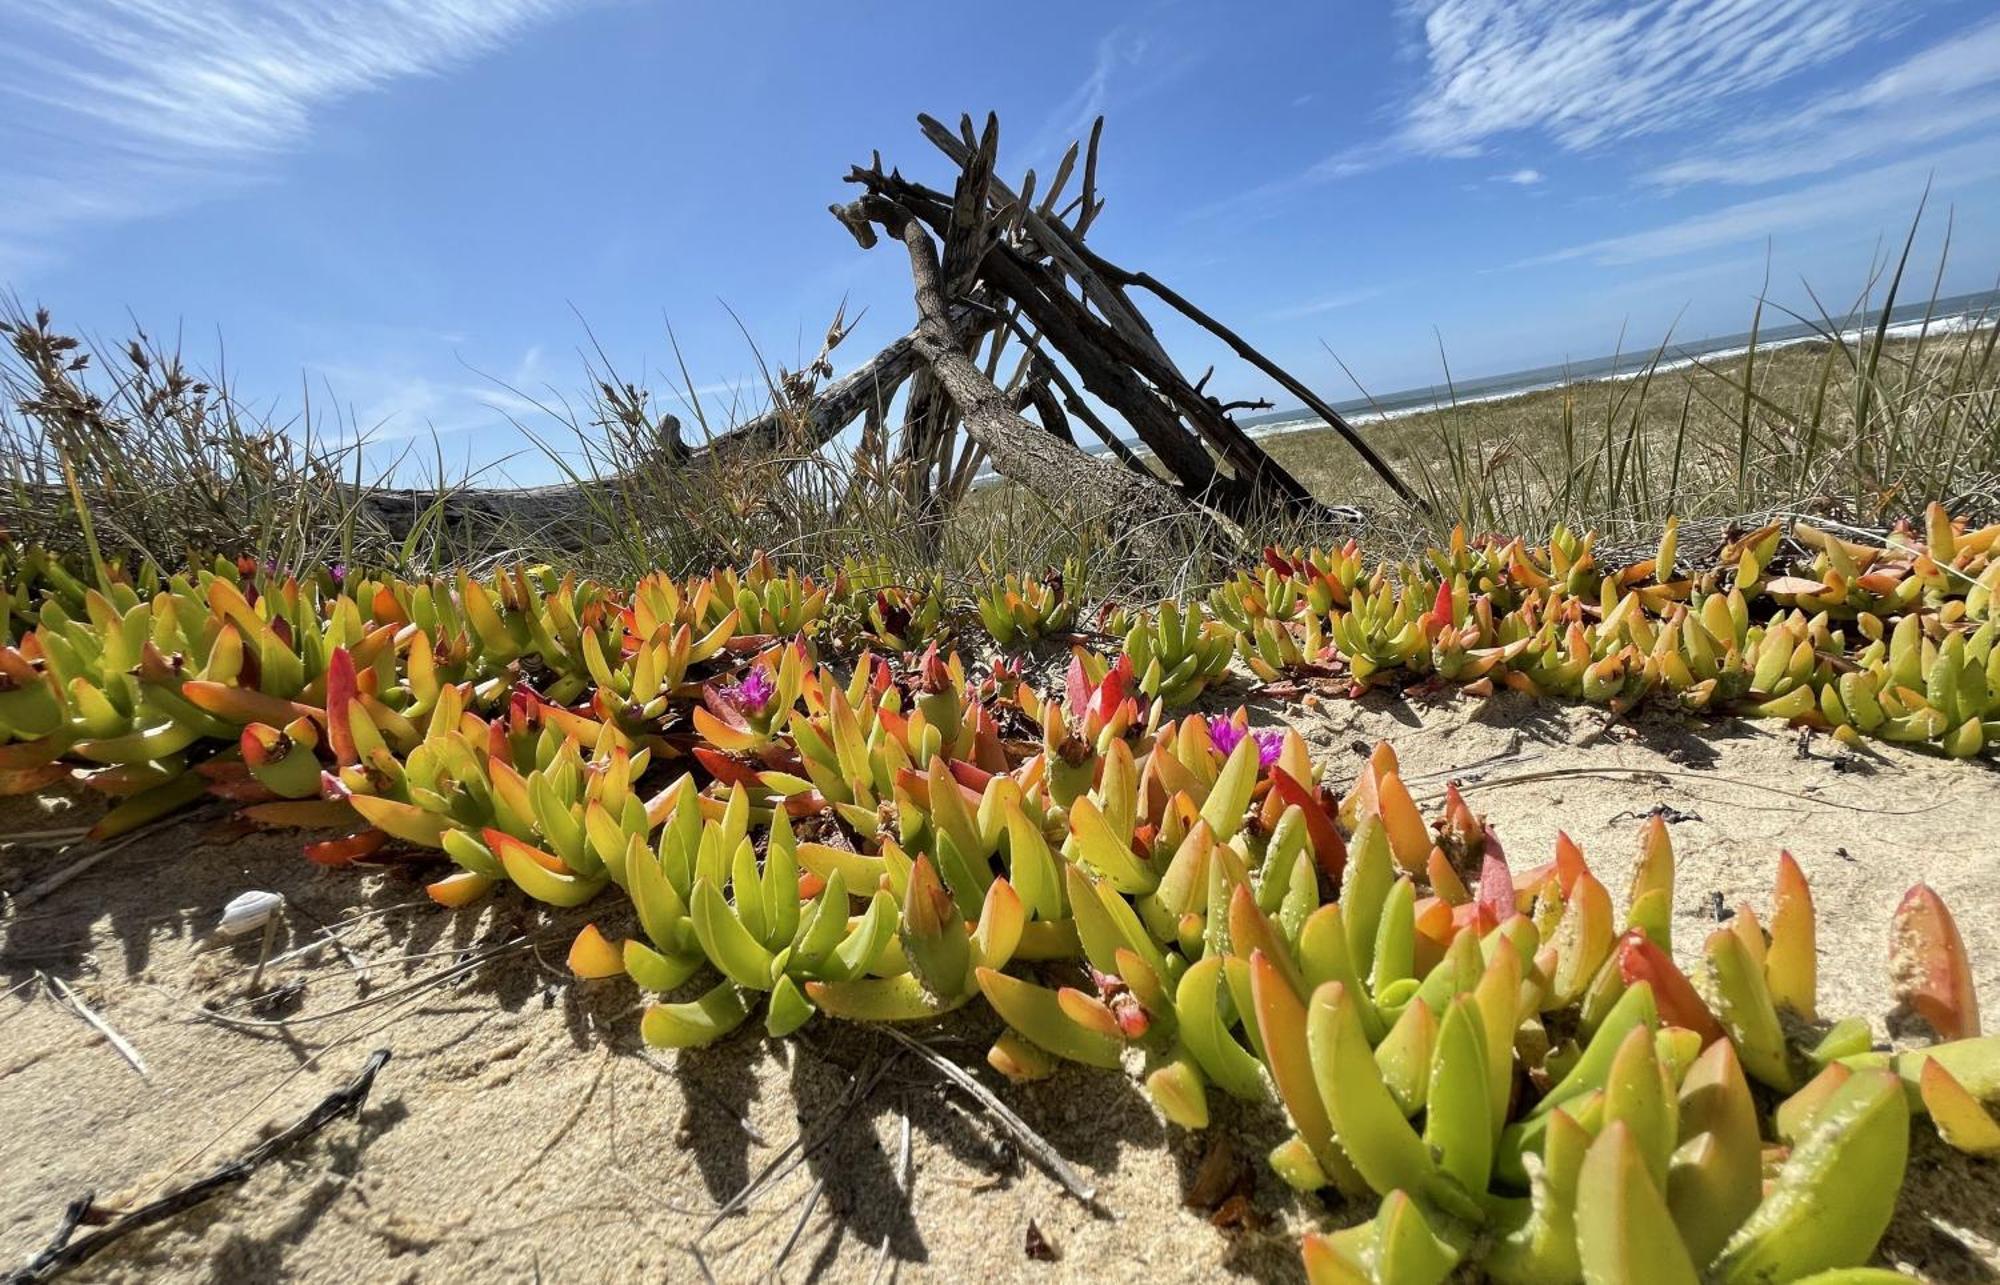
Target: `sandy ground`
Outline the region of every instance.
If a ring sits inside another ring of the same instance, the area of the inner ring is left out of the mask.
[[[457,914],[424,901],[415,872],[333,873],[306,864],[289,837],[235,837],[212,822],[184,824],[117,855],[42,901],[0,919],[0,1269],[44,1245],[66,1201],[93,1189],[104,1203],[131,1202],[187,1180],[293,1119],[353,1075],[373,1048],[394,1050],[359,1121],[339,1123],[232,1194],[127,1240],[77,1274],[95,1280],[683,1280],[818,1279],[1295,1279],[1297,1231],[1355,1217],[1291,1195],[1257,1163],[1254,1227],[1224,1232],[1182,1201],[1216,1136],[1253,1159],[1284,1135],[1275,1109],[1234,1114],[1226,1104],[1206,1137],[1162,1124],[1132,1078],[1073,1067],[1025,1089],[1005,1086],[982,1065],[992,1020],[969,1019],[928,1037],[986,1081],[1098,1187],[1095,1208],[1068,1197],[972,1102],[884,1035],[816,1022],[782,1045],[748,1032],[698,1055],[659,1055],[642,1046],[629,985],[572,982],[560,962],[581,914],[550,915],[509,897]],[[1675,809],[1677,946],[1688,957],[1713,917],[1712,900],[1766,902],[1777,850],[1789,847],[1807,871],[1820,909],[1821,1011],[1886,1017],[1886,923],[1903,889],[1925,879],[1954,907],[1990,1008],[2000,1009],[2000,782],[1993,769],[1884,749],[1853,755],[1761,725],[1694,726],[1669,717],[1608,726],[1602,712],[1529,704],[1510,696],[1485,704],[1330,701],[1322,712],[1257,706],[1259,723],[1292,715],[1342,780],[1375,738],[1391,738],[1420,796],[1487,759],[1470,799],[1496,823],[1517,867],[1546,860],[1558,826],[1576,838],[1613,891],[1623,890],[1641,814],[1660,803]],[[1937,1280],[2000,1280],[2000,1168],[1948,1153],[1921,1127],[1885,1259]],[[281,951],[333,923],[367,975],[328,950],[274,967],[283,998],[259,1030],[228,1029],[197,1016],[204,1004],[241,1016],[253,944],[203,950],[222,904],[248,887],[281,891],[294,907]],[[144,1077],[46,986],[26,985],[40,972],[63,979],[145,1059]],[[0,885],[19,890],[74,857],[18,847],[0,854]],[[0,823],[9,832],[84,817],[15,799]],[[738,1215],[715,1217],[747,1184],[768,1174]],[[627,930],[608,897],[597,912],[614,936]],[[1032,1224],[1055,1261],[1027,1253]]]

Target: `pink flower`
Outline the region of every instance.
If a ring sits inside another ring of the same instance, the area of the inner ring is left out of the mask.
[[[1216,751],[1227,758],[1246,735],[1256,743],[1260,766],[1268,767],[1276,763],[1283,749],[1283,730],[1271,728],[1247,730],[1225,716],[1212,716],[1208,719],[1211,741]]]
[[[724,696],[747,714],[761,714],[776,692],[776,686],[768,670],[758,667],[751,670],[741,682],[725,689]]]

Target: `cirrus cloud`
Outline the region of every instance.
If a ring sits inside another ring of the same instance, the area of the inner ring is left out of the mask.
[[[248,0],[0,0],[0,105],[0,246],[12,245],[17,258],[48,252],[48,243],[74,224],[121,219],[187,203],[255,176],[261,163],[307,141],[315,114],[331,104],[405,78],[436,74],[480,57],[576,6],[575,0],[300,0],[276,6]]]

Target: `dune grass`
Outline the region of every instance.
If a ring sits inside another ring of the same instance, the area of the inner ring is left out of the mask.
[[[1366,425],[1379,450],[1434,503],[1440,522],[1513,533],[1544,531],[1556,520],[1582,526],[1655,525],[1670,513],[1698,517],[1786,508],[1834,512],[1868,524],[1902,516],[1937,498],[1956,511],[1992,489],[2000,471],[2000,367],[1994,360],[2000,328],[1988,325],[1961,333],[1859,342],[1833,337],[1612,380],[1584,382],[1486,401],[1447,405]],[[1323,496],[1385,506],[1391,497],[1329,430],[1304,430],[1268,440],[1270,452]]]
[[[1460,403],[1449,393],[1433,410],[1376,420],[1366,430],[1379,449],[1427,498],[1432,512],[1415,525],[1427,537],[1452,524],[1513,534],[1545,532],[1556,522],[1598,530],[1655,529],[1669,514],[1697,518],[1792,510],[1834,515],[1872,527],[1913,514],[1934,499],[1953,511],[1990,510],[2000,489],[2000,317],[1984,315],[1933,325],[1946,260],[1940,257],[1922,322],[1893,328],[1918,228],[1913,222],[1898,259],[1873,274],[1846,316],[1872,318],[1858,329],[1837,323],[1823,306],[1815,317],[1785,316],[1808,324],[1816,337],[1773,345],[1763,341],[1763,327],[1780,311],[1760,299],[1750,320],[1745,352],[1725,357],[1678,360],[1669,335],[1635,376],[1575,382],[1518,396]],[[1270,450],[1322,495],[1353,496],[1384,506],[1393,497],[1323,429],[1275,439]]]
[[[745,561],[755,549],[812,569],[865,557],[878,576],[975,581],[996,569],[1085,564],[1110,596],[1197,591],[1258,545],[1324,542],[1347,536],[1280,516],[1233,537],[1219,528],[1168,566],[1111,563],[1101,523],[1054,520],[1045,505],[1009,484],[980,487],[943,520],[923,520],[876,451],[776,449],[725,468],[671,463],[653,448],[664,426],[650,392],[589,369],[582,399],[543,406],[544,423],[521,425],[588,499],[581,518],[555,527],[451,525],[423,512],[409,531],[388,530],[360,500],[394,468],[364,450],[363,437],[307,402],[283,421],[243,404],[225,376],[193,374],[179,352],[140,334],[119,346],[86,345],[60,331],[47,313],[0,301],[0,527],[13,539],[171,563],[214,549],[298,568],[350,561],[408,572],[519,559],[555,562],[613,580],[660,568],[682,574]],[[2000,330],[1990,320],[1891,335],[1900,266],[1872,328],[1844,335],[1829,321],[1819,338],[1712,360],[1671,363],[1666,342],[1642,373],[1378,419],[1362,429],[1428,500],[1428,513],[1401,506],[1330,430],[1302,430],[1268,439],[1269,450],[1323,499],[1368,510],[1370,545],[1385,553],[1411,549],[1461,524],[1474,531],[1542,536],[1555,524],[1642,536],[1670,513],[1693,519],[1793,509],[1880,527],[1937,499],[1956,512],[1990,511],[2000,490]],[[448,472],[438,451],[431,487],[478,487],[481,478]]]

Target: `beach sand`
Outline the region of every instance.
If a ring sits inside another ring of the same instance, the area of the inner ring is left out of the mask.
[[[0,1270],[45,1245],[66,1203],[87,1191],[124,1206],[186,1181],[295,1119],[354,1074],[375,1047],[394,1051],[357,1123],[342,1120],[229,1194],[122,1242],[75,1277],[103,1281],[701,1280],[871,1280],[1296,1279],[1298,1232],[1352,1221],[1366,1212],[1293,1195],[1263,1166],[1262,1153],[1287,1134],[1277,1108],[1242,1109],[1214,1094],[1215,1126],[1194,1136],[1160,1120],[1134,1077],[1070,1066],[1028,1087],[1006,1086],[982,1061],[996,1025],[983,1011],[922,1035],[977,1075],[1097,1187],[1094,1208],[1068,1196],[978,1106],[887,1036],[818,1019],[785,1043],[748,1030],[707,1052],[660,1055],[639,1042],[635,991],[623,981],[578,983],[562,965],[569,938],[592,913],[614,938],[632,930],[622,898],[576,912],[550,912],[509,895],[457,913],[426,902],[417,868],[356,875],[306,864],[292,835],[242,837],[213,821],[180,825],[114,856],[45,899],[0,918],[0,993],[43,972],[62,979],[145,1060],[146,1077],[46,986],[19,987],[0,1001]],[[1822,1015],[1865,1014],[1886,1035],[1888,916],[1908,885],[1927,880],[1954,908],[1989,1008],[2000,1008],[2000,781],[1994,769],[1875,746],[1854,754],[1770,724],[1694,723],[1662,714],[1611,724],[1603,712],[1503,697],[1488,701],[1327,700],[1320,710],[1253,704],[1254,722],[1294,721],[1342,783],[1376,739],[1390,739],[1419,798],[1434,799],[1447,776],[1488,760],[1467,795],[1498,829],[1517,869],[1547,860],[1559,827],[1576,839],[1620,903],[1643,813],[1659,804],[1674,808],[1676,951],[1690,967],[1718,899],[1766,908],[1778,850],[1797,856],[1818,902]],[[1947,1151],[1919,1124],[1906,1188],[1882,1258],[1936,1280],[2000,1279],[2000,1168]],[[196,1015],[204,1004],[240,1015],[255,939],[201,951],[225,901],[251,887],[282,892],[292,905],[280,952],[338,921],[353,960],[322,950],[272,967],[285,1026],[230,1030]],[[1182,1201],[1218,1138],[1250,1165],[1254,1217],[1227,1231]],[[0,886],[19,890],[75,856],[21,848],[0,852]],[[97,806],[52,815],[33,800],[8,800],[0,832],[68,822]],[[715,1221],[718,1208],[768,1173],[739,1214]],[[1055,1261],[1028,1254],[1032,1225]]]

